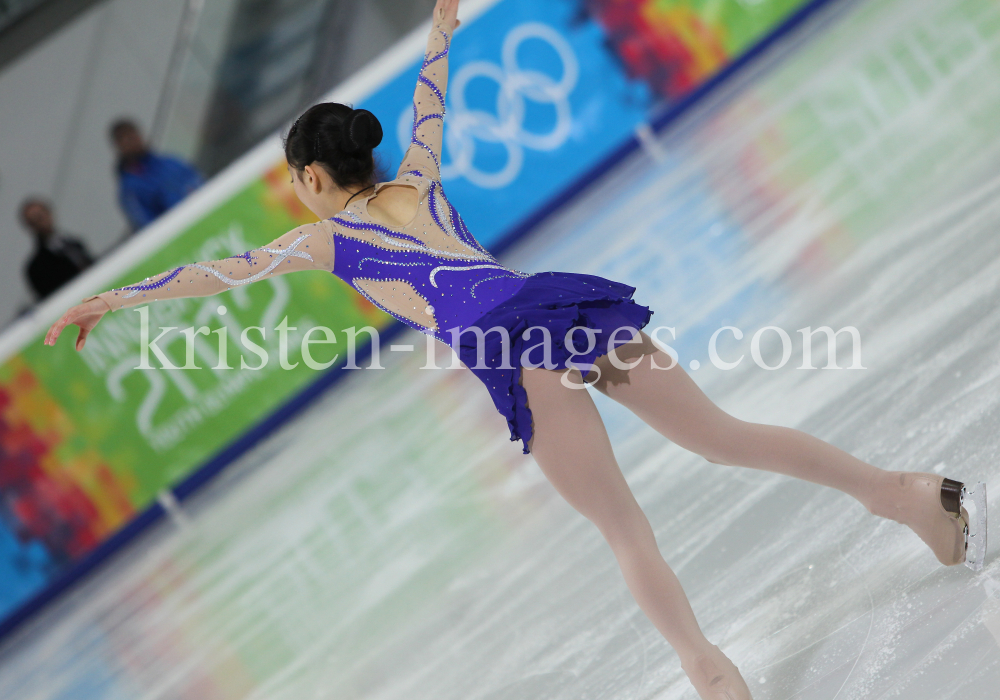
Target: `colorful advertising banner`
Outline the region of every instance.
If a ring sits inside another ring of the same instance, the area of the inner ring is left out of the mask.
[[[274,278],[215,297],[168,301],[107,315],[80,354],[65,336],[54,349],[40,344],[44,328],[56,318],[40,319],[29,340],[0,364],[0,617],[9,614],[152,504],[159,493],[181,482],[320,378],[346,361],[351,328],[385,329],[392,321],[329,273],[308,272]],[[800,0],[708,1],[690,0],[501,0],[479,4],[480,14],[464,25],[453,41],[442,178],[449,195],[478,239],[492,246],[617,149],[649,116],[650,110],[686,94],[805,3]],[[252,167],[248,184],[221,198],[204,216],[157,239],[164,243],[129,267],[115,267],[115,288],[185,263],[231,256],[261,245],[313,218],[292,192],[283,160],[259,168],[249,156],[221,176]],[[423,39],[414,42],[410,65],[359,89],[357,105],[374,111],[386,129],[380,158],[392,174],[409,142],[410,107]],[[174,369],[142,370],[141,322],[147,325]],[[335,342],[301,356],[302,334],[316,325],[333,330]]]

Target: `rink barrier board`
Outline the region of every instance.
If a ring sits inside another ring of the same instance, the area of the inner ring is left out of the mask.
[[[94,549],[70,567],[0,622],[0,643],[4,643],[26,623],[113,557],[135,542],[169,512],[157,499]],[[237,460],[305,409],[343,378],[348,370],[341,365],[326,371],[318,380],[310,384],[249,430],[217,453],[201,467],[165,492],[181,503],[197,494]],[[823,9],[840,4],[846,11],[863,0],[812,0],[794,12],[779,25],[691,91],[650,120],[647,125],[654,134],[660,134],[764,55],[768,50],[800,29]],[[490,247],[492,253],[500,255],[528,237],[535,229],[586,191],[597,180],[642,148],[642,139],[634,133],[605,157],[544,204]],[[395,321],[381,331],[380,338],[392,339],[408,327]],[[371,357],[371,344],[358,347],[357,362],[361,363]]]
[[[741,72],[747,68],[781,40],[786,38],[807,21],[816,17],[820,10],[837,5],[844,11],[865,0],[813,0],[795,12],[782,24],[689,93],[665,109],[646,124],[655,135],[660,135]],[[637,134],[633,134],[597,164],[580,176],[561,192],[536,211],[490,248],[492,254],[499,255],[507,251],[530,234],[533,230],[584,192],[597,180],[643,147],[642,140]]]
[[[4,642],[23,625],[117,554],[136,542],[152,526],[170,514],[159,498],[62,574],[0,623],[0,643]],[[349,370],[342,365],[328,371],[257,425],[213,456],[207,463],[173,487],[163,491],[181,504],[198,493],[237,460],[301,412],[344,377]],[[389,341],[408,328],[397,322],[380,331],[380,338]],[[356,348],[356,363],[361,365],[371,357],[371,344],[367,343]]]

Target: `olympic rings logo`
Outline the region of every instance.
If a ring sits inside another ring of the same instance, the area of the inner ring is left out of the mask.
[[[442,180],[463,177],[482,189],[500,189],[512,183],[522,171],[525,150],[553,151],[565,144],[571,134],[573,123],[569,98],[579,79],[579,61],[568,41],[550,25],[530,21],[513,28],[503,40],[500,65],[486,61],[474,61],[462,66],[451,80],[444,143],[452,162],[442,164]],[[517,53],[524,42],[532,39],[546,42],[557,53],[561,66],[561,76],[557,79],[538,70],[521,68]],[[470,83],[477,79],[491,80],[499,86],[494,113],[470,108],[466,101],[466,91]],[[554,106],[555,123],[547,133],[539,133],[525,129],[526,100]],[[500,144],[506,152],[505,164],[499,171],[484,171],[475,165],[477,142]],[[403,151],[410,146],[412,111],[408,106],[401,115],[398,124],[398,138]]]

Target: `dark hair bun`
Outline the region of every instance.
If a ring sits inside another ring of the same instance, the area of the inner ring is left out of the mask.
[[[383,130],[378,120],[373,113],[364,109],[354,109],[345,119],[341,127],[341,148],[345,153],[353,154],[371,150],[378,146],[381,142],[383,137]]]
[[[347,189],[373,185],[379,174],[372,150],[382,142],[383,130],[377,118],[369,110],[357,109],[338,103],[321,103],[311,107],[302,114],[291,127],[285,139],[285,153],[288,164],[300,171],[309,164],[318,163],[322,165],[339,187]]]

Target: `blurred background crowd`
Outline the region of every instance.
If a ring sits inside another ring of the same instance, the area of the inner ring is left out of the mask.
[[[151,222],[339,82],[363,66],[426,18],[431,0],[18,0],[0,4],[0,227],[0,325],[6,325]]]

